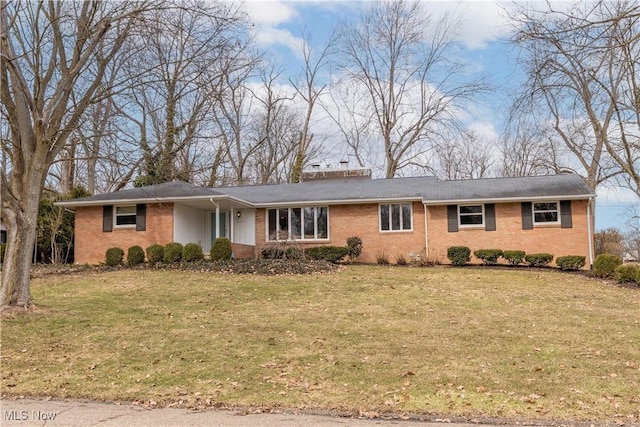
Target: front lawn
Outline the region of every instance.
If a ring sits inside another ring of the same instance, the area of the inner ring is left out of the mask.
[[[269,276],[170,271],[125,271],[48,276],[32,280],[32,292],[38,309],[32,312],[3,315],[1,339],[2,394],[135,401],[149,405],[221,406],[249,406],[346,412],[371,415],[387,413],[444,417],[600,420],[632,424],[640,422],[640,291],[576,275],[544,270],[471,268],[415,268],[351,266],[330,274]]]

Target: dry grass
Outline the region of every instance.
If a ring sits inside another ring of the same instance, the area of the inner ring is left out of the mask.
[[[41,278],[33,281],[33,292],[38,308],[35,312],[6,316],[2,320],[2,394],[138,401],[158,405],[180,404],[200,407],[216,405],[302,408],[366,413],[441,414],[450,416],[587,420],[613,420],[632,424],[640,422],[640,291],[554,271],[464,268],[413,268],[353,266],[329,275],[271,277],[155,271],[118,272]]]

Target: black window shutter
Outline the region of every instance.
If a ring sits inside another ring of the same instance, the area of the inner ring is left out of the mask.
[[[146,229],[146,204],[137,204],[136,207],[136,231],[145,231]]]
[[[524,230],[533,229],[532,206],[532,202],[522,202],[521,206],[522,216],[522,229]]]
[[[496,204],[485,204],[484,208],[485,210],[485,230],[488,231],[496,231],[495,205]]]
[[[572,228],[572,215],[571,200],[565,200],[560,202],[561,228]]]
[[[447,207],[448,227],[448,231],[451,232],[458,232],[458,209],[457,205],[448,205]]]
[[[110,232],[112,231],[113,223],[113,206],[109,205],[105,205],[104,207],[103,205],[103,232]]]

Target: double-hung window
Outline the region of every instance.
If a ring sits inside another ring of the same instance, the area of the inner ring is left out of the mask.
[[[379,205],[379,215],[380,231],[412,231],[412,203],[404,203],[402,204],[383,204]]]
[[[328,207],[308,207],[276,208],[267,210],[267,229],[268,233],[267,238],[270,241],[283,240],[317,240],[328,239]]]
[[[114,225],[117,227],[136,226],[136,205],[127,205],[125,206],[115,206]]]
[[[559,202],[542,202],[540,203],[533,203],[533,224],[549,224],[560,223],[560,219]]]
[[[459,205],[458,209],[459,227],[472,227],[476,226],[480,227],[484,225],[484,205]]]

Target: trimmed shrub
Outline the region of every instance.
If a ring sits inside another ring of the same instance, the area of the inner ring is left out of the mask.
[[[177,242],[173,242],[165,245],[164,250],[164,254],[163,261],[166,263],[172,263],[181,261],[183,250],[183,245]]]
[[[620,283],[639,283],[638,279],[640,272],[640,266],[631,264],[623,264],[615,268],[614,276],[616,281]]]
[[[471,257],[471,252],[469,248],[465,246],[455,246],[447,248],[447,257],[451,262],[452,265],[457,266],[462,266],[466,264],[470,261]]]
[[[552,254],[546,253],[537,253],[535,254],[527,254],[524,258],[526,263],[531,267],[540,267],[545,266],[552,262],[554,257]]]
[[[200,245],[195,243],[189,243],[184,246],[182,256],[182,260],[186,262],[192,262],[204,259],[204,254],[202,249]]]
[[[593,274],[597,277],[606,278],[613,277],[616,267],[620,266],[622,262],[621,258],[615,255],[609,254],[599,254],[595,259],[592,267],[593,269]]]
[[[320,246],[309,248],[305,250],[305,254],[310,258],[316,260],[324,260],[329,262],[336,263],[346,256],[347,256],[348,252],[348,248],[345,246]]]
[[[124,250],[118,247],[114,247],[107,249],[105,259],[106,265],[111,266],[115,266],[123,264],[124,254]]]
[[[150,264],[155,264],[164,261],[164,247],[158,244],[154,244],[146,248],[147,259]]]
[[[362,239],[357,236],[353,236],[348,238],[346,242],[348,250],[347,254],[350,260],[354,260],[361,255],[362,251]]]
[[[495,265],[499,257],[503,256],[503,251],[499,249],[482,249],[474,251],[474,256],[482,260],[485,265]]]
[[[525,255],[525,251],[515,250],[507,250],[503,252],[502,256],[510,265],[515,266],[519,265],[519,264],[524,262]]]
[[[227,238],[221,237],[217,238],[211,248],[210,257],[212,261],[225,260],[230,260],[232,257],[232,253],[233,251],[231,241]]]
[[[144,251],[141,247],[136,245],[129,248],[127,254],[127,264],[131,266],[136,265],[143,263],[145,259],[145,255]]]
[[[586,260],[585,256],[568,255],[570,256],[561,256],[556,259],[556,265],[562,270],[568,271],[571,270],[578,270],[584,267]]]

